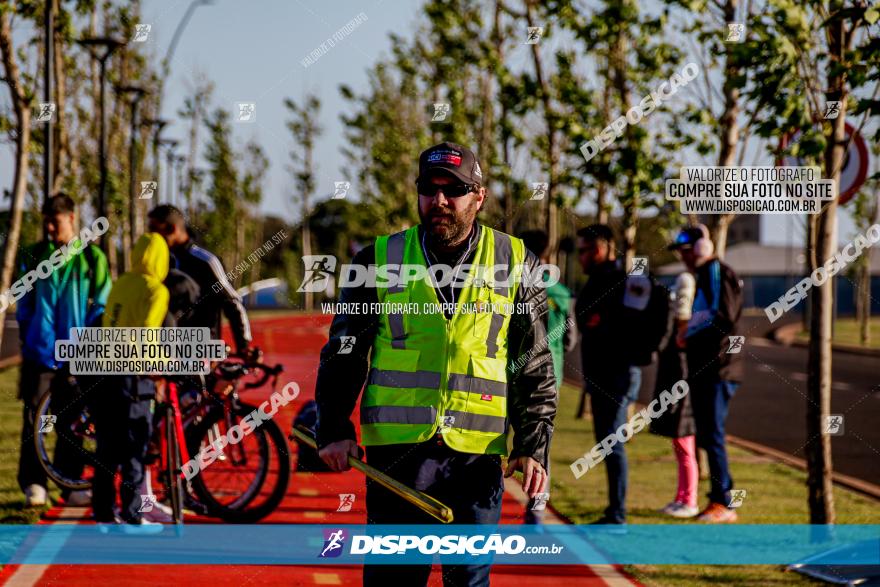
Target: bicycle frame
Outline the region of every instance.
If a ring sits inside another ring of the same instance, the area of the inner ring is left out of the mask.
[[[180,408],[177,384],[169,380],[167,398],[172,408],[174,416],[174,425],[178,440],[178,448],[180,452],[181,463],[187,463],[190,459],[185,439],[183,425],[182,416]],[[160,435],[161,441],[160,445],[161,449],[162,461],[164,461],[167,453],[167,440],[164,435]],[[165,469],[170,469],[172,463],[162,462]],[[183,477],[183,470],[172,472],[173,473]]]

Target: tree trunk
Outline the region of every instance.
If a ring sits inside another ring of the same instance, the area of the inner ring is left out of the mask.
[[[834,297],[833,292],[834,278],[828,278],[819,286],[814,285],[811,291],[812,308],[809,353],[808,357],[806,453],[808,469],[808,500],[811,524],[834,524],[835,510],[833,500],[831,438],[824,430],[824,424],[830,413],[832,366],[832,325]],[[825,177],[839,183],[845,148],[845,123],[847,90],[845,78],[839,70],[839,63],[843,61],[845,46],[845,18],[826,24],[830,62],[827,83],[827,100],[840,100],[841,112],[837,119],[829,120],[830,128],[825,155]],[[816,230],[816,267],[821,267],[833,256],[837,241],[837,200],[828,203],[818,216]],[[829,13],[836,13],[840,7],[832,0]]]
[[[871,279],[870,272],[871,248],[866,248],[863,253],[864,258],[859,268],[859,272],[856,304],[858,317],[860,345],[868,347],[870,341],[870,330],[871,300],[870,289]]]
[[[723,259],[726,253],[729,226],[737,216],[733,214],[725,214],[723,215],[714,215],[714,225],[711,230],[714,246],[715,244],[715,254],[718,258]]]
[[[635,252],[640,195],[632,179],[635,175],[636,169],[631,169],[626,175],[623,190],[623,234],[624,266],[628,271],[632,266],[632,262]],[[630,108],[631,98],[628,85],[626,56],[628,49],[628,37],[626,29],[621,28],[610,58],[614,81],[621,105],[621,112],[626,113]],[[626,139],[627,147],[631,149],[635,146],[633,142],[633,128],[628,124],[624,132]]]
[[[61,190],[65,178],[74,174],[70,153],[69,135],[66,115],[66,72],[64,60],[64,38],[58,31],[57,23],[63,9],[58,0],[53,0],[55,6],[54,11],[56,18],[56,27],[54,45],[54,56],[53,60],[57,110],[57,115],[54,127],[55,135],[54,145],[55,149],[54,157],[55,161],[53,168],[55,172],[52,182],[52,191],[57,192]]]
[[[725,103],[724,111],[720,119],[720,143],[718,165],[726,167],[735,165],[735,159],[739,136],[738,118],[740,111],[739,103],[740,93],[739,88],[733,85],[733,80],[741,76],[741,70],[732,55],[735,46],[727,45],[723,91]],[[722,215],[713,215],[710,227],[714,241],[716,257],[723,258],[726,252],[728,229],[729,225],[735,217],[732,213]],[[735,0],[726,0],[723,9],[726,22],[735,22],[739,1]]]
[[[559,174],[558,169],[559,155],[558,150],[557,135],[555,127],[555,116],[551,102],[550,84],[544,74],[538,42],[530,45],[534,64],[536,77],[538,85],[541,89],[541,97],[546,125],[547,143],[548,186],[546,191],[545,218],[545,231],[548,237],[549,246],[546,253],[549,264],[556,264],[558,247],[558,232],[557,207],[555,201],[555,192]],[[534,6],[535,0],[525,0],[526,16],[529,27],[534,27]]]
[[[607,198],[608,184],[606,180],[606,174],[603,173],[598,179],[596,206],[597,204],[596,223],[608,225],[609,217]],[[602,128],[607,127],[611,120],[611,96],[612,86],[607,75],[603,89]],[[610,60],[606,64],[610,73]]]
[[[9,87],[15,119],[15,156],[14,179],[9,215],[9,227],[3,255],[2,269],[0,269],[0,292],[6,292],[11,285],[21,233],[22,217],[27,187],[31,133],[31,105],[32,98],[22,85],[20,74],[13,45],[9,11],[0,11],[0,54],[3,62],[5,77],[4,82]],[[0,345],[4,334],[6,307],[0,313]]]

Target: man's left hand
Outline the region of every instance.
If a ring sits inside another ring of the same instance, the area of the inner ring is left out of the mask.
[[[547,475],[542,465],[530,457],[522,456],[508,461],[507,469],[504,475],[505,478],[512,476],[514,472],[519,471],[523,472],[523,480],[522,487],[531,499],[537,495],[545,491],[547,480]]]

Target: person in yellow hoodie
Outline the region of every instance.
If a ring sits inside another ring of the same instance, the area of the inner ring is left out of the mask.
[[[143,485],[145,474],[144,462],[151,433],[151,404],[156,392],[154,381],[147,376],[125,376],[105,377],[100,383],[102,401],[96,402],[97,462],[93,486],[93,509],[96,522],[103,523],[119,522],[114,512],[116,497],[114,478],[117,470],[121,468],[120,499],[121,503],[120,520],[130,524],[148,524],[140,511],[144,502],[137,490]],[[156,233],[146,233],[139,238],[132,252],[132,269],[118,278],[109,295],[103,320],[103,327],[161,327],[166,316],[169,304],[169,290],[162,284],[169,271],[169,249],[164,239]]]

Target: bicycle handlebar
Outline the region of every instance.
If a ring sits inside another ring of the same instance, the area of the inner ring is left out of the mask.
[[[276,378],[284,370],[283,365],[279,364],[271,366],[253,359],[257,355],[252,354],[244,357],[229,357],[242,359],[242,362],[231,361],[228,359],[217,364],[214,369],[215,375],[219,378],[228,381],[235,381],[254,371],[262,372],[257,381],[244,383],[244,389],[251,389],[263,386],[268,381],[270,377]]]

